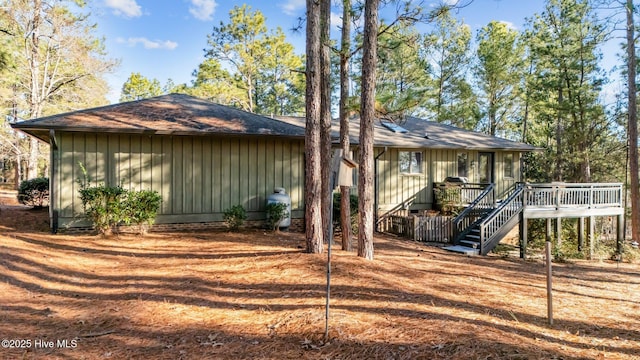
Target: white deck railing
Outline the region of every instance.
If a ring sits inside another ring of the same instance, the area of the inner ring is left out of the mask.
[[[623,191],[622,184],[618,183],[552,183],[550,184],[526,184],[524,200],[524,206],[527,208],[557,210],[565,208],[581,208],[588,209],[612,207],[622,207],[622,198]]]

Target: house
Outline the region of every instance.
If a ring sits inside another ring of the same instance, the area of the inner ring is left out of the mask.
[[[304,213],[304,118],[269,118],[213,103],[183,94],[171,94],[147,99],[66,113],[18,123],[11,126],[51,144],[51,230],[89,226],[82,218],[82,205],[79,201],[77,180],[82,177],[80,163],[84,166],[94,183],[117,184],[132,190],[150,189],[158,191],[164,200],[155,223],[162,227],[176,227],[182,223],[192,227],[221,226],[223,211],[237,204],[245,206],[251,222],[263,219],[266,199],[276,187],[283,187],[291,197],[292,228],[302,228]],[[466,176],[471,182],[496,183],[499,189],[507,188],[521,179],[520,160],[522,152],[534,150],[531,146],[412,117],[398,124],[375,122],[376,168],[376,204],[379,216],[400,205],[414,211],[431,209],[434,202],[433,185],[449,176]],[[359,125],[357,121],[351,121],[351,143],[357,151]],[[332,135],[337,138],[340,126],[335,122]]]
[[[94,184],[120,185],[131,190],[155,189],[164,199],[154,227],[162,229],[222,227],[224,210],[240,204],[248,211],[249,222],[261,225],[268,196],[277,188],[284,188],[291,200],[290,228],[302,230],[304,221],[304,118],[271,118],[246,112],[182,94],[171,94],[142,100],[71,112],[17,123],[13,127],[50,144],[50,214],[52,231],[88,227],[80,200],[78,180],[83,178],[81,165],[85,167]],[[434,187],[448,177],[464,177],[481,187],[468,189],[469,205],[456,219],[454,243],[470,243],[476,252],[485,253],[499,241],[505,229],[523,223],[523,241],[526,245],[526,219],[615,215],[622,219],[622,188],[620,184],[546,184],[535,186],[522,184],[521,163],[523,153],[535,150],[532,146],[407,116],[402,122],[376,121],[374,133],[376,186],[375,198],[378,220],[399,214],[409,218],[435,207]],[[354,120],[350,124],[351,144],[357,154],[359,123]],[[337,140],[340,125],[333,123],[333,137]]]
[[[518,182],[522,181],[521,160],[523,154],[537,149],[533,146],[414,117],[407,117],[401,122],[376,121],[374,125],[374,146],[376,173],[375,192],[375,201],[379,218],[400,206],[410,212],[417,213],[434,208],[434,186],[449,177],[466,177],[470,183],[487,184],[494,183],[497,192],[502,193]],[[359,121],[350,121],[350,142],[357,157]],[[278,119],[298,126],[304,126],[304,118],[278,117]],[[339,124],[334,122],[332,130],[334,139],[339,136]]]
[[[223,212],[232,206],[240,204],[247,210],[249,221],[263,222],[266,199],[277,187],[285,188],[291,199],[291,228],[301,228],[304,215],[303,189],[304,181],[304,128],[185,95],[171,94],[143,100],[66,113],[17,123],[11,126],[50,144],[50,177],[51,199],[50,213],[52,230],[88,227],[88,223],[82,219],[83,210],[79,195],[78,179],[82,178],[80,163],[85,167],[94,184],[120,185],[127,189],[137,190],[148,189],[158,191],[163,200],[156,223],[159,228],[198,228],[222,225]]]
[[[523,154],[538,149],[529,145],[413,117],[408,117],[399,122],[378,121],[374,124],[375,182],[375,203],[378,230],[391,230],[405,236],[411,236],[414,240],[453,243],[448,249],[468,254],[488,254],[516,225],[520,227],[521,256],[525,257],[527,242],[527,224],[529,219],[547,219],[547,235],[551,237],[551,223],[554,219],[559,230],[563,218],[578,218],[579,250],[584,242],[585,227],[584,220],[588,219],[589,250],[593,252],[594,216],[617,217],[617,237],[622,240],[623,207],[622,184],[571,184],[567,183],[525,184],[521,168]],[[455,217],[445,221],[422,215],[436,205],[434,188],[450,177],[466,178],[468,182],[459,188],[460,198],[465,200],[465,208]],[[350,141],[357,154],[359,127],[359,121],[350,121]],[[279,118],[289,123],[304,126],[304,120],[300,118]],[[339,126],[333,123],[333,136],[338,136]],[[559,242],[562,231],[555,230]]]

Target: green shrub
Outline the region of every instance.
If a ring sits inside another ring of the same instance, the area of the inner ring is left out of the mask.
[[[162,200],[161,196],[154,190],[129,191],[119,186],[107,186],[103,184],[95,186],[90,186],[91,181],[83,164],[79,163],[83,176],[77,180],[80,187],[80,198],[82,202],[85,216],[100,233],[107,236],[111,234],[114,227],[121,224],[138,226],[141,234],[145,234],[149,226],[153,224]]]
[[[236,231],[242,226],[244,222],[247,218],[246,209],[241,205],[235,205],[230,208],[225,210],[223,214],[223,218],[228,228],[232,231]]]
[[[623,261],[633,263],[637,263],[640,259],[640,250],[637,246],[633,246],[629,243],[625,241],[623,245],[623,249],[622,258]]]
[[[280,224],[289,214],[287,210],[287,204],[283,203],[270,203],[266,205],[267,223],[268,227],[276,232],[279,228]]]
[[[122,221],[125,210],[125,202],[123,201],[126,196],[127,191],[119,186],[109,186],[101,185],[92,187],[82,187],[79,191],[84,210],[85,216],[101,234],[110,235],[114,226],[118,225]]]
[[[129,191],[124,198],[122,222],[128,225],[133,225],[139,227],[139,232],[142,234],[146,234],[149,228],[154,222],[162,200],[157,191],[147,190],[142,190],[140,191]]]
[[[20,203],[26,205],[36,208],[41,208],[47,205],[49,200],[49,179],[45,177],[40,177],[34,179],[26,180],[21,182],[19,188],[17,198]]]
[[[354,194],[350,194],[350,214],[351,226],[352,234],[357,234],[358,226],[358,196]],[[341,210],[341,197],[342,197],[340,192],[335,192],[333,195],[333,217],[334,227],[336,226],[341,228],[342,223],[340,214]]]
[[[461,200],[461,188],[457,185],[444,185],[434,189],[434,193],[436,201],[436,207],[440,210],[443,215],[455,215],[460,212],[461,207],[462,209]]]

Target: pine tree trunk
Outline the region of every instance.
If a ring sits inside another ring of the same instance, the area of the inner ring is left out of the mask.
[[[40,105],[42,101],[40,93],[40,47],[40,28],[42,20],[40,15],[42,7],[41,0],[36,0],[33,5],[34,9],[34,15],[32,25],[32,32],[29,43],[31,56],[29,60],[29,64],[31,76],[31,85],[29,97],[29,118],[32,119],[38,118],[41,114],[41,110]],[[29,145],[29,152],[26,179],[32,179],[37,177],[38,161],[40,155],[39,148],[39,144],[37,139],[31,137]]]
[[[33,179],[38,177],[38,161],[40,156],[39,147],[39,140],[32,137],[29,144],[29,153],[28,160],[27,179]]]
[[[306,52],[306,119],[305,142],[305,217],[306,251],[310,253],[321,253],[323,248],[322,237],[323,232],[322,228],[321,203],[322,196],[321,187],[321,132],[320,123],[321,89],[320,46],[320,6],[315,0],[307,0]]]
[[[350,55],[350,44],[351,4],[351,0],[343,0],[342,39],[341,43],[340,64],[340,137],[341,147],[345,156],[350,155],[349,120],[348,104],[349,96],[349,72],[348,63]],[[345,186],[341,186],[341,215],[340,213],[341,221],[342,249],[346,251],[352,251],[352,243],[350,196],[350,187]]]
[[[638,134],[636,72],[635,33],[633,14],[634,6],[632,0],[627,0],[626,6],[627,16],[627,67],[628,75],[628,125],[629,147],[630,186],[631,194],[632,238],[636,241],[640,241],[640,187],[638,161]]]
[[[331,179],[331,156],[332,152],[331,131],[331,86],[330,81],[331,73],[330,50],[330,30],[331,0],[321,0],[320,10],[321,38],[320,48],[321,54],[321,71],[322,75],[321,82],[321,142],[322,194],[322,207],[323,241],[330,246],[329,241],[331,241],[331,211],[332,193],[333,189],[330,187]]]
[[[18,155],[16,160],[14,176],[15,176],[14,184],[14,188],[16,191],[19,190],[20,182],[22,177],[22,173],[21,169],[22,163],[21,157]]]
[[[562,111],[563,93],[562,88],[559,84],[558,91],[558,104],[556,130],[556,167],[554,176],[554,180],[559,181],[563,181],[563,170],[562,172],[563,164],[562,139],[563,135],[562,116]]]
[[[375,88],[377,57],[378,5],[378,0],[365,0],[363,45],[362,82],[359,146],[359,175],[358,179],[359,209],[358,256],[372,260],[374,253],[373,243],[374,227],[374,203],[373,199],[374,181],[373,125],[375,120]]]

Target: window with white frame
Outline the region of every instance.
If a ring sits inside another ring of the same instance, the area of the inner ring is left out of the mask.
[[[507,178],[513,178],[514,176],[514,163],[513,154],[509,153],[511,154],[505,154],[504,157],[503,163],[504,173],[504,177]]]
[[[399,168],[401,174],[422,174],[423,164],[423,156],[422,152],[416,151],[399,151]]]
[[[459,153],[457,159],[458,176],[461,177],[468,177],[468,157],[467,153]]]

